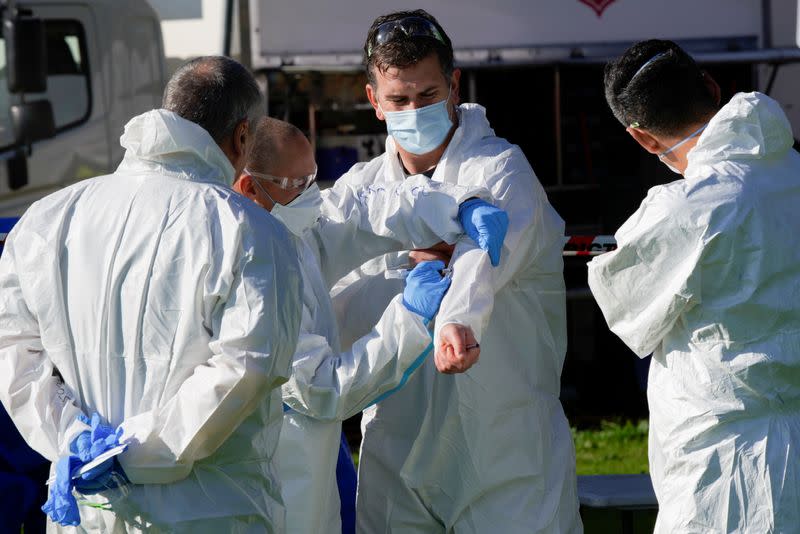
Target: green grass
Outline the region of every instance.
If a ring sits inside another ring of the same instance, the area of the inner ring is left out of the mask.
[[[630,422],[602,421],[599,429],[581,430],[571,429],[576,451],[577,475],[610,474],[635,474],[648,472],[647,445],[648,424],[647,420],[642,420],[637,423]]]
[[[573,440],[576,448],[577,470],[577,475],[610,474],[635,474],[648,472],[647,444],[648,420],[642,420],[636,423],[629,421],[622,422],[605,420],[601,421],[599,429],[576,430],[575,426],[571,428]],[[358,467],[358,449],[352,453],[354,464]]]

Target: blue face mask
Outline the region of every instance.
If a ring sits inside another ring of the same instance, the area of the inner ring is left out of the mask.
[[[385,117],[388,132],[403,149],[413,154],[421,155],[433,151],[443,143],[453,125],[447,107],[450,96],[448,92],[448,97],[441,101],[424,107],[405,111],[387,112],[381,110]]]

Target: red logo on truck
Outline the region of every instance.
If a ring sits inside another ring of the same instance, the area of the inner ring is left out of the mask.
[[[614,2],[614,0],[578,0],[582,3],[588,6],[594,10],[599,18],[608,6]]]

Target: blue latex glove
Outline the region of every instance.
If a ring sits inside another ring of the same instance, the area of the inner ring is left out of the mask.
[[[493,266],[498,266],[500,262],[500,255],[509,224],[509,218],[505,211],[483,200],[475,198],[465,201],[459,206],[458,219],[465,232],[480,248],[488,253]]]
[[[119,445],[119,438],[123,432],[121,428],[115,429],[110,426],[102,424],[99,414],[94,413],[90,421],[82,415],[79,416],[84,423],[91,425],[91,431],[85,431],[78,436],[70,446],[70,451],[79,457],[83,466],[106,451]],[[115,473],[126,479],[122,470],[115,458],[111,458],[82,474],[80,478],[74,480],[74,487],[83,494],[93,494],[106,489],[110,489],[118,485],[120,478],[114,476]]]
[[[80,467],[81,463],[77,456],[69,455],[59,459],[56,465],[56,481],[49,487],[49,496],[42,509],[50,518],[54,522],[64,526],[76,526],[80,524],[80,517],[77,502],[72,493],[72,484],[71,475],[74,470]]]
[[[99,414],[93,413],[91,420],[87,418],[82,414],[78,416],[80,420],[86,424],[91,426],[91,430],[82,432],[78,437],[74,439],[70,446],[70,450],[73,454],[77,455],[84,464],[87,463],[109,449],[118,445],[119,437],[121,434],[121,429],[116,430],[110,426],[102,424]]]
[[[440,261],[421,262],[409,273],[406,279],[403,295],[403,303],[408,309],[429,321],[434,317],[451,282],[450,277],[443,277],[439,272],[445,268],[444,262]]]
[[[117,446],[121,430],[102,424],[99,414],[95,413],[90,420],[82,414],[78,416],[81,421],[91,426],[91,430],[82,431],[70,444],[70,455],[60,458],[56,466],[56,482],[51,485],[48,499],[42,509],[55,522],[64,526],[76,526],[81,523],[76,500],[72,492],[73,487],[83,494],[90,494],[113,488],[126,479],[115,458],[108,459],[76,479],[72,478],[74,473],[83,466],[107,450]]]
[[[107,460],[83,474],[79,478],[72,480],[76,490],[85,495],[89,495],[116,488],[121,484],[125,484],[129,482],[116,457]]]

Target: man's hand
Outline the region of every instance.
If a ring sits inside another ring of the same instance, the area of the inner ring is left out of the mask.
[[[481,199],[473,198],[462,203],[459,208],[458,218],[465,232],[480,248],[488,253],[493,266],[499,266],[502,248],[509,224],[509,218],[505,211]]]
[[[439,342],[435,354],[435,363],[437,368],[441,373],[448,374],[463,373],[478,361],[480,354],[480,347],[475,338],[471,328],[464,325],[451,323],[443,326],[439,334]]]
[[[411,265],[415,266],[424,261],[441,261],[448,265],[455,247],[455,245],[450,245],[442,241],[427,249],[419,249],[410,251],[409,256]]]

